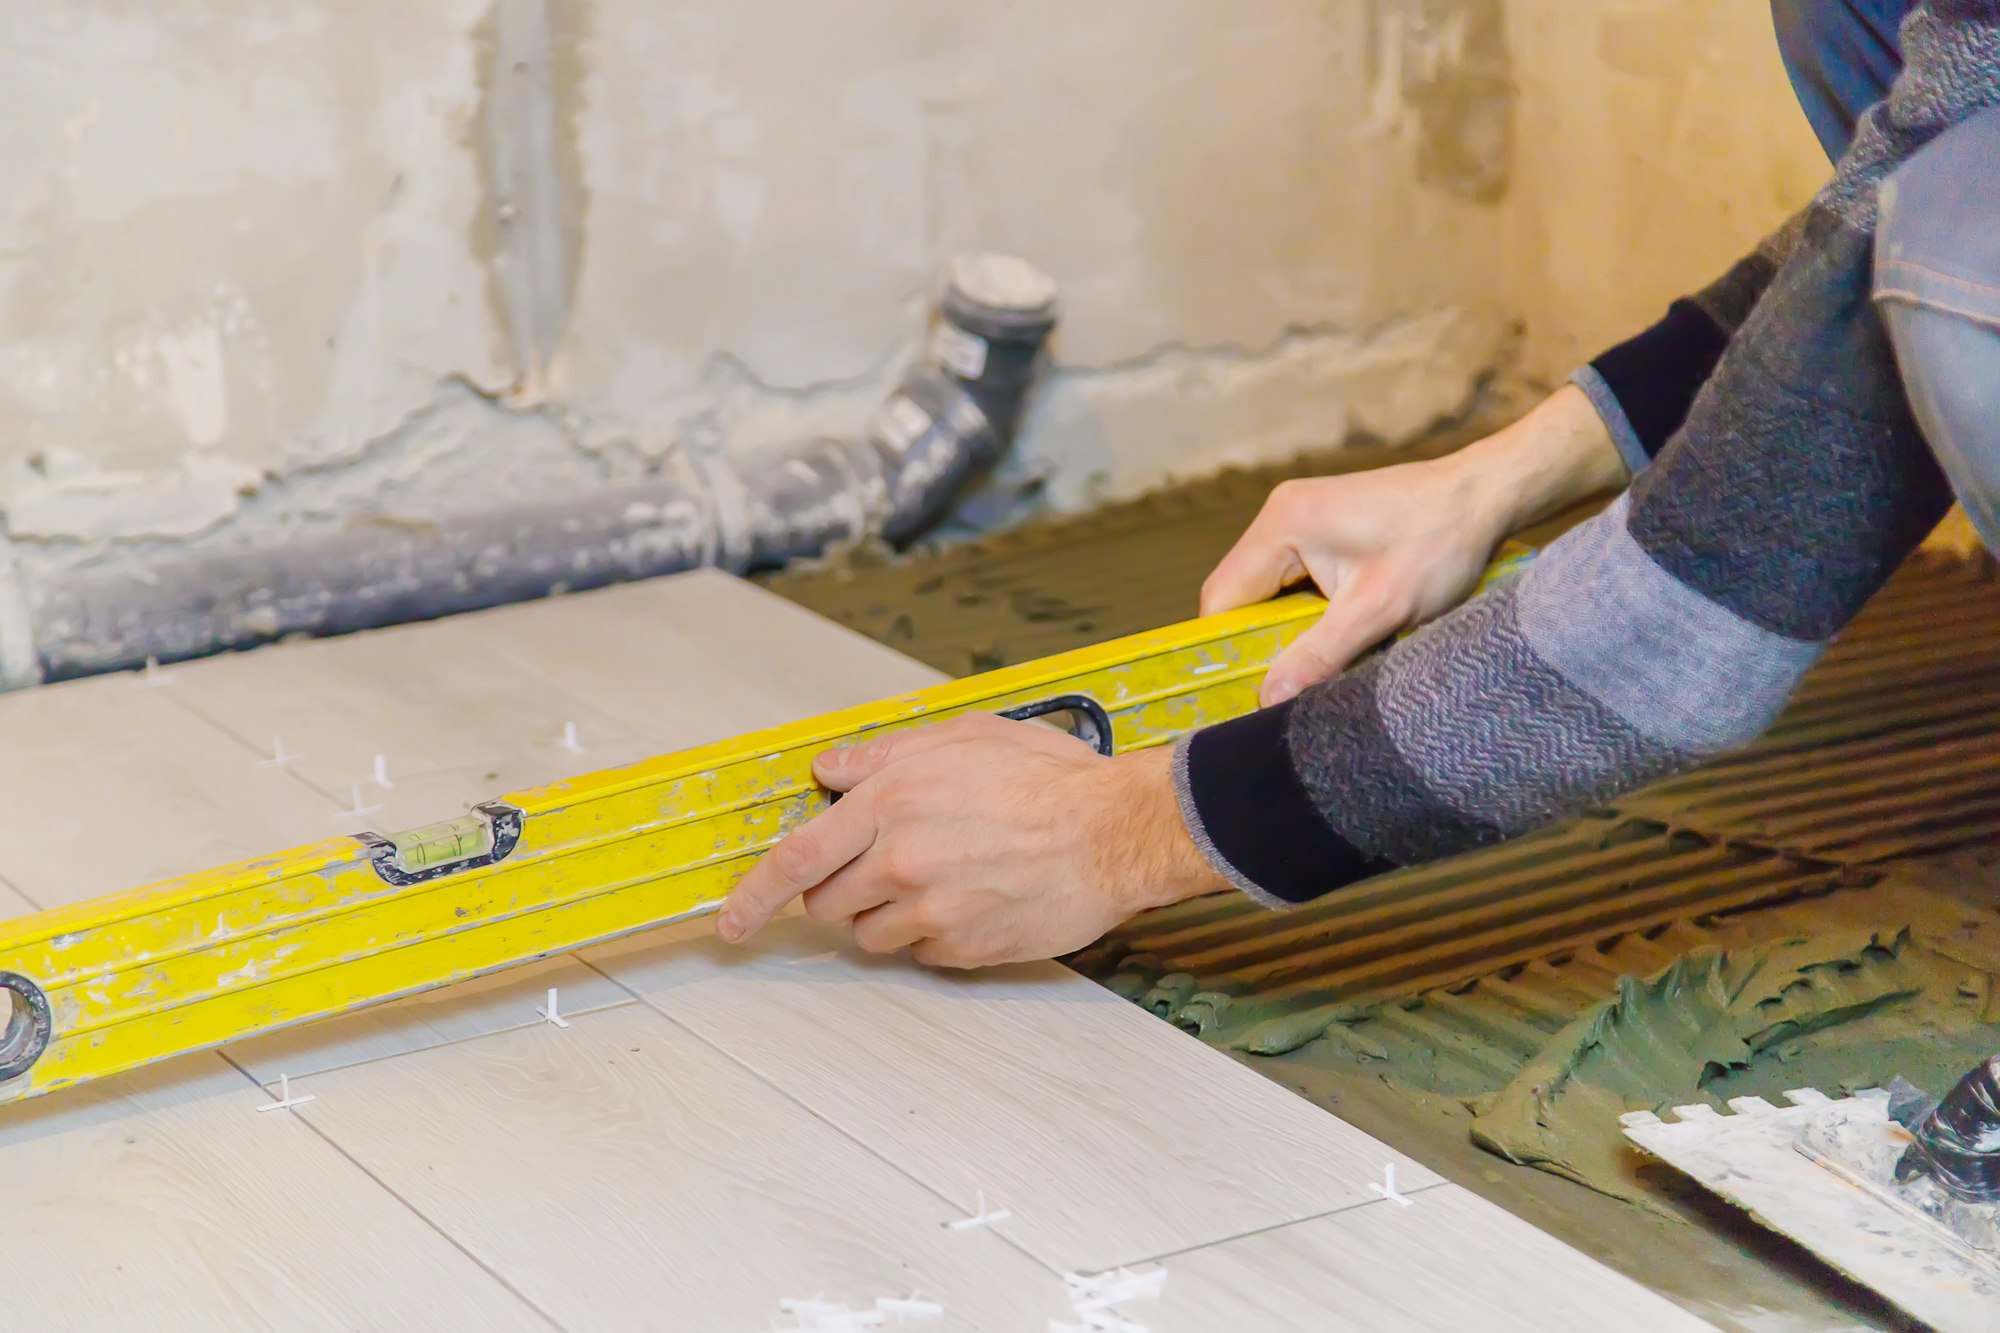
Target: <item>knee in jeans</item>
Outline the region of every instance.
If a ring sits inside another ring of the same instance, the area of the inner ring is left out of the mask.
[[[1952,309],[1988,324],[2000,318],[2000,184],[2000,106],[1970,116],[1922,148],[1883,182],[1878,191],[1875,284],[1878,299],[1900,299]]]

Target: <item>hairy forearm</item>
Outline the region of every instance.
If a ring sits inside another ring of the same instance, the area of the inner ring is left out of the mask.
[[[1498,536],[1508,535],[1624,485],[1629,475],[1602,420],[1581,389],[1565,384],[1514,424],[1439,461],[1454,474],[1461,488],[1466,512]]]

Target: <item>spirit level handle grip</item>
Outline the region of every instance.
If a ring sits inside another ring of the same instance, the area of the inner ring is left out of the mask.
[[[1054,714],[1067,713],[1074,717],[1073,734],[1093,747],[1100,754],[1109,758],[1114,752],[1114,742],[1110,718],[1104,707],[1092,697],[1080,694],[1067,694],[1001,711],[997,716],[1016,721],[1025,721]],[[830,792],[829,805],[842,799],[843,791]]]
[[[4,1029],[0,1031],[0,1082],[11,1080],[31,1068],[48,1046],[52,1030],[51,1008],[47,995],[38,984],[26,977],[11,971],[0,971],[0,988],[10,993],[11,1006]]]
[[[1111,722],[1106,710],[1098,701],[1086,695],[1068,694],[1002,711],[1000,716],[1012,720],[1023,721],[1058,713],[1067,713],[1075,716],[1074,734],[1108,758],[1114,753],[1114,740]]]

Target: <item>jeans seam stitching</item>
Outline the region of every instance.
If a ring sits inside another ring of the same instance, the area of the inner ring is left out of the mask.
[[[1963,318],[1983,326],[2000,328],[2000,313],[1959,306],[1906,289],[1894,287],[1878,288],[1874,299],[1881,300],[1886,299],[1904,301],[1915,306]]]
[[[1880,267],[1885,270],[1906,270],[1912,273],[1930,277],[1955,286],[1961,286],[1976,292],[2000,296],[2000,286],[1989,285],[1951,275],[1926,265],[1906,260],[1887,260]]]

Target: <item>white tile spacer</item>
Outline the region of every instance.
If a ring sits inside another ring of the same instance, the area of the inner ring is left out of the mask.
[[[370,780],[379,787],[385,790],[392,790],[395,785],[388,775],[386,763],[386,755],[378,753],[373,758],[373,767]]]
[[[570,753],[580,755],[585,751],[579,739],[577,727],[574,721],[565,721],[562,737],[559,743],[561,748]]]
[[[880,1297],[875,1302],[876,1311],[892,1318],[900,1326],[908,1319],[940,1319],[946,1311],[941,1303],[925,1300],[913,1293],[909,1298]]]
[[[272,736],[272,752],[270,757],[260,761],[259,767],[287,767],[305,756],[299,754],[286,752],[281,737]]]
[[[1384,1199],[1405,1207],[1412,1206],[1415,1201],[1398,1191],[1395,1176],[1395,1162],[1385,1163],[1384,1172],[1384,1181],[1370,1184],[1371,1190],[1381,1195]]]
[[[1095,1275],[1066,1274],[1064,1279],[1071,1287],[1071,1300],[1077,1312],[1083,1314],[1105,1310],[1141,1297],[1158,1297],[1167,1279],[1167,1270],[1162,1266],[1145,1272],[1137,1272],[1122,1268]]]
[[[552,986],[547,992],[545,1007],[536,1011],[547,1023],[562,1028],[568,1028],[571,1024],[559,1013],[558,1002],[558,988]]]
[[[360,785],[356,784],[351,787],[352,805],[348,808],[339,812],[336,818],[343,819],[354,819],[365,818],[378,812],[383,808],[379,805],[364,805]]]
[[[781,1298],[778,1303],[780,1311],[792,1316],[798,1329],[820,1330],[824,1333],[859,1333],[863,1330],[880,1327],[886,1322],[887,1314],[879,1309],[851,1310],[841,1305],[816,1297],[811,1299]]]
[[[1010,1210],[988,1210],[982,1191],[976,1194],[976,1209],[972,1216],[952,1221],[946,1224],[949,1230],[961,1231],[990,1226],[1011,1219]]]
[[[135,684],[145,688],[157,688],[167,684],[170,678],[169,673],[163,672],[156,656],[147,656],[143,670],[137,674]]]
[[[1140,1298],[1158,1298],[1165,1283],[1168,1272],[1163,1266],[1142,1273],[1123,1268],[1091,1275],[1068,1273],[1063,1275],[1076,1324],[1051,1319],[1048,1326],[1052,1333],[1145,1333],[1145,1326],[1117,1307]]]
[[[822,1318],[844,1314],[845,1308],[819,1298],[780,1298],[778,1304],[780,1311],[787,1314],[810,1318]]]
[[[289,1076],[281,1073],[278,1100],[255,1108],[260,1112],[266,1112],[287,1109],[316,1100],[316,1096],[311,1094],[295,1097],[289,1092]]]

